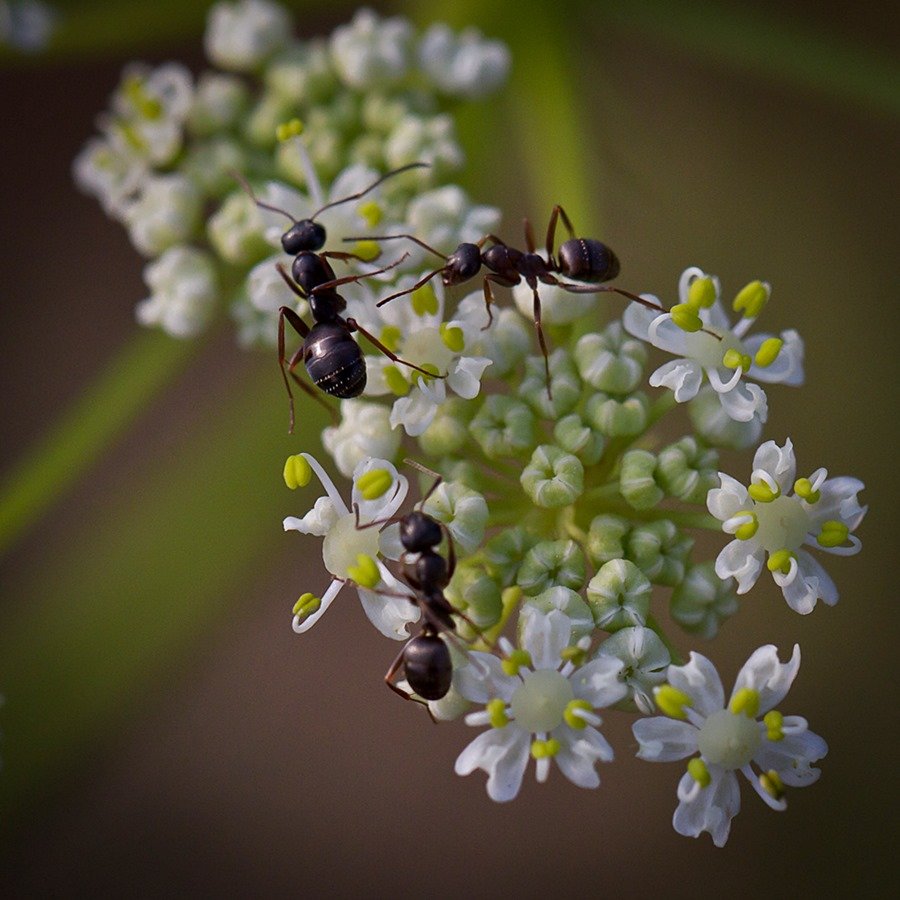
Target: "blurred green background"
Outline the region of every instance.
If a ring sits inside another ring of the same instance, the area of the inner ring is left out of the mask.
[[[680,270],[693,263],[719,275],[727,293],[760,276],[775,286],[764,329],[798,328],[807,342],[807,385],[801,390],[772,387],[766,438],[793,437],[800,469],[857,475],[867,484],[862,556],[827,560],[842,593],[839,605],[799,619],[764,578],[708,651],[728,683],[755,646],[802,644],[804,663],[783,711],[805,715],[832,748],[817,786],[791,793],[788,813],[775,815],[747,790],[727,848],[677,837],[670,827],[680,767],[638,764],[625,715],[607,718],[617,757],[598,792],[581,792],[555,775],[502,808],[487,801],[481,776],[458,779],[451,764],[471,735],[463,724],[435,727],[379,684],[394,649],[374,636],[355,602],[339,603],[316,631],[300,639],[290,631],[287,609],[300,592],[323,578],[315,546],[282,533],[280,519],[306,507],[280,483],[282,457],[315,443],[285,434],[285,405],[273,357],[236,351],[228,326],[195,345],[137,331],[132,304],[143,296],[142,263],[122,229],[73,188],[69,168],[128,59],[181,59],[199,71],[205,4],[57,3],[64,15],[54,46],[37,58],[3,54],[0,83],[5,122],[0,133],[3,441],[0,447],[0,572],[1,826],[3,881],[14,896],[248,894],[393,897],[608,892],[620,896],[895,896],[896,746],[896,424],[897,170],[899,98],[897,5],[820,3],[619,3],[457,2],[380,5],[417,20],[472,24],[512,45],[514,76],[501,98],[463,110],[460,127],[469,162],[459,179],[477,200],[504,208],[503,234],[518,242],[522,216],[542,221],[555,201],[564,204],[581,231],[607,240],[623,260],[622,284],[673,300]],[[300,35],[325,34],[353,12],[351,3],[294,3]],[[726,455],[725,466],[737,477],[749,475],[750,453]],[[681,649],[706,649],[680,635]]]

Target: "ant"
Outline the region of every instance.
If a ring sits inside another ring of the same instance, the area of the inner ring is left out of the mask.
[[[546,236],[546,259],[537,254],[535,238],[530,221],[526,219],[524,225],[527,253],[510,246],[493,234],[486,235],[476,243],[461,243],[449,257],[410,234],[344,238],[348,241],[366,240],[381,241],[405,238],[445,261],[444,265],[427,274],[411,287],[388,296],[377,302],[379,307],[399,297],[417,290],[439,274],[445,286],[461,284],[477,276],[483,267],[490,271],[483,277],[483,288],[488,320],[484,328],[488,328],[493,320],[492,305],[495,301],[491,284],[512,287],[524,281],[532,289],[534,323],[545,366],[548,391],[550,397],[550,377],[548,352],[541,321],[541,304],[538,289],[538,283],[556,286],[572,293],[615,292],[646,307],[665,313],[665,308],[640,296],[620,288],[600,284],[616,277],[620,269],[618,258],[612,250],[600,241],[589,238],[577,238],[570,220],[561,206],[556,205],[551,213]],[[560,218],[571,236],[559,246],[558,256],[554,254],[557,223]],[[559,279],[557,275],[586,282],[588,284],[574,284]],[[483,249],[488,241],[492,245]]]
[[[276,264],[277,270],[291,291],[308,302],[314,323],[311,329],[294,310],[286,306],[278,308],[278,359],[290,406],[289,433],[293,433],[295,419],[293,395],[288,376],[306,393],[333,412],[317,393],[296,375],[294,369],[302,360],[313,383],[324,392],[340,399],[358,397],[365,387],[367,378],[365,361],[360,345],[350,336],[357,331],[392,361],[409,366],[427,376],[444,378],[399,357],[354,319],[340,315],[346,308],[346,300],[335,290],[340,286],[385,272],[400,264],[408,254],[389,265],[365,273],[337,278],[328,259],[365,261],[356,254],[333,251],[319,252],[326,242],[326,229],[315,219],[325,210],[362,197],[387,179],[414,168],[427,167],[427,163],[417,162],[392,170],[361,191],[323,206],[309,218],[297,220],[286,211],[259,200],[246,180],[237,173],[232,173],[257,206],[286,216],[294,223],[281,237],[282,248],[293,257],[290,276],[280,262]],[[303,340],[303,344],[288,361],[285,349],[285,319]]]

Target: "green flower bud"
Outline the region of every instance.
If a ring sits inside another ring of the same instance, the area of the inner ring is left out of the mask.
[[[390,134],[403,120],[411,111],[409,104],[403,95],[387,95],[380,93],[373,93],[364,95],[361,110],[361,114],[363,126],[366,131],[373,134],[380,135],[383,143],[383,137]]]
[[[628,394],[640,384],[647,358],[647,350],[642,342],[627,335],[619,321],[613,321],[601,334],[589,333],[578,340],[574,352],[574,357],[579,372],[584,381],[600,391],[616,394]]]
[[[665,496],[655,479],[657,461],[653,454],[645,450],[632,450],[625,453],[622,458],[620,477],[620,491],[624,499],[635,509],[648,509],[659,503]]]
[[[602,455],[605,445],[605,439],[599,431],[586,424],[578,413],[572,413],[559,420],[554,429],[554,438],[558,446],[565,450],[578,456],[585,465],[592,465],[598,462]]]
[[[468,404],[456,396],[448,399],[438,409],[436,416],[425,432],[418,437],[419,444],[425,454],[436,457],[455,454],[466,441],[469,433],[468,418]]]
[[[448,457],[442,461],[439,467],[441,473],[446,480],[457,482],[476,491],[480,489],[484,481],[484,476],[471,460]],[[425,487],[426,491],[430,484]]]
[[[542,592],[536,596],[528,599],[523,605],[519,619],[518,627],[519,641],[521,646],[525,620],[531,608],[545,614],[555,610],[560,610],[570,619],[572,627],[570,642],[575,644],[579,639],[592,633],[594,628],[594,623],[591,609],[585,601],[576,591],[560,586],[556,586]]]
[[[628,396],[615,398],[601,392],[590,397],[586,406],[586,417],[600,432],[609,437],[631,437],[641,433],[646,429],[648,418],[648,400],[643,392],[638,391]]]
[[[533,596],[557,585],[579,590],[584,586],[586,578],[586,561],[580,547],[573,541],[560,540],[558,541],[543,541],[537,544],[527,552],[518,573],[517,582],[525,594]]]
[[[246,163],[246,152],[236,141],[220,135],[202,143],[195,143],[188,149],[182,164],[181,171],[209,197],[219,198],[233,191],[235,184],[232,172],[244,170]]]
[[[631,561],[616,559],[604,564],[588,584],[587,597],[597,627],[613,632],[625,627],[645,624],[650,605],[651,585],[646,576]]]
[[[276,95],[294,105],[300,104],[318,106],[325,104],[338,84],[337,79],[330,65],[327,49],[322,42],[313,41],[306,45],[295,45],[278,56],[267,68],[264,74],[265,85]]]
[[[515,456],[533,447],[535,440],[535,424],[534,415],[525,403],[505,395],[489,395],[485,400],[471,424],[471,432],[487,457],[492,459],[504,456]]]
[[[488,541],[484,549],[484,556],[488,572],[505,588],[516,582],[519,569],[527,552],[536,542],[535,537],[521,526],[516,526],[505,530]]]
[[[687,404],[690,418],[696,432],[704,441],[718,448],[743,449],[757,444],[762,431],[762,423],[757,417],[747,422],[734,421],[723,408],[715,391],[706,384],[694,399]]]
[[[458,482],[442,482],[424,504],[424,511],[446,525],[462,554],[472,554],[482,542],[489,514],[487,504],[482,494]]]
[[[210,242],[221,258],[230,263],[242,266],[255,264],[271,253],[271,248],[264,239],[262,222],[257,208],[250,197],[242,192],[235,192],[228,196],[220,208],[207,221],[207,231]]]
[[[520,481],[526,493],[537,506],[545,508],[557,508],[571,504],[580,496],[583,490],[584,469],[580,461],[574,456],[553,445],[541,445],[535,449],[528,464],[520,476]]]
[[[738,610],[738,600],[733,590],[733,579],[723,581],[715,574],[714,561],[709,561],[691,567],[683,581],[673,591],[670,601],[670,615],[685,630],[704,639],[711,639],[717,634],[720,624]]]
[[[693,544],[693,539],[681,533],[677,526],[670,521],[664,520],[635,526],[628,537],[626,557],[637,565],[652,582],[673,587],[681,582],[684,576],[687,559]]]
[[[599,515],[592,520],[588,531],[587,552],[593,565],[598,566],[611,560],[624,558],[626,554],[623,540],[630,530],[630,523],[622,518],[610,515]]]
[[[548,398],[545,364],[542,356],[529,356],[525,362],[525,372],[518,392],[520,397],[527,402],[538,416],[553,422],[557,421],[575,408],[581,396],[582,384],[568,351],[561,348],[550,354],[549,359],[552,399]]]
[[[453,577],[445,592],[447,598],[455,608],[463,612],[481,629],[489,628],[499,621],[502,611],[501,591],[496,581],[489,576],[481,565],[464,562],[458,565]]]
[[[687,436],[663,449],[658,456],[656,477],[659,483],[668,495],[690,503],[704,504],[708,491],[718,485],[718,452],[714,449],[705,447],[694,436]]]
[[[243,116],[249,103],[249,90],[241,78],[221,73],[205,72],[199,78],[188,120],[187,126],[192,133],[198,136],[208,136],[229,128]]]
[[[616,706],[631,711],[637,710],[651,716],[656,710],[653,698],[653,688],[665,681],[668,666],[671,661],[669,652],[659,635],[651,629],[640,626],[633,626],[621,629],[601,643],[597,651],[597,656],[615,657],[624,664],[620,677],[629,689],[629,695]]]

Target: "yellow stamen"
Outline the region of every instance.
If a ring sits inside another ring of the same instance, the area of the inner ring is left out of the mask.
[[[357,210],[358,214],[365,220],[368,227],[373,228],[377,226],[381,221],[383,216],[383,212],[379,204],[372,199],[361,204]]]
[[[437,313],[439,306],[435,292],[431,285],[426,284],[411,293],[411,302],[414,312],[420,316]]]
[[[530,655],[527,651],[520,649],[515,649],[509,654],[508,658],[504,659],[501,664],[504,671],[507,675],[511,676],[518,675],[521,666],[532,667],[532,660]]]
[[[693,307],[688,304],[677,304],[671,308],[670,312],[671,318],[677,327],[686,332],[691,333],[699,331],[702,327],[702,321]]]
[[[280,124],[276,128],[276,137],[279,142],[284,142],[299,135],[303,130],[303,125],[300,119],[294,118]]]
[[[377,258],[381,252],[381,248],[377,242],[369,240],[365,240],[356,242],[353,248],[353,253],[365,261],[369,262]]]
[[[296,454],[288,457],[285,463],[283,471],[283,476],[285,483],[289,489],[293,490],[307,485],[312,477],[312,469],[307,460],[300,454]]]
[[[748,494],[754,501],[762,503],[768,503],[773,501],[779,497],[781,492],[777,485],[774,490],[764,481],[751,483],[748,488]]]
[[[307,592],[298,599],[293,608],[293,614],[303,618],[317,611],[321,605],[321,599]]]
[[[398,351],[402,337],[402,332],[399,327],[391,325],[386,325],[382,330],[379,337],[382,343],[390,350],[396,353]]]
[[[386,365],[383,371],[385,382],[388,389],[392,394],[400,397],[405,396],[409,393],[411,386],[409,382],[396,365]]]
[[[755,318],[761,313],[769,298],[770,290],[762,281],[756,280],[746,285],[737,295],[733,303],[733,309],[737,312],[743,312],[744,318]]]
[[[822,524],[820,533],[817,537],[817,541],[820,546],[830,548],[836,547],[845,543],[849,534],[849,529],[847,525],[842,522],[834,520],[829,520]]]
[[[532,742],[531,749],[531,754],[534,759],[551,758],[559,753],[561,746],[560,742],[556,738],[551,738],[545,741],[536,740]]]
[[[794,489],[795,494],[800,497],[808,503],[812,504],[818,502],[821,496],[819,491],[813,490],[811,481],[805,477],[795,480]]]
[[[729,709],[731,713],[735,715],[744,714],[751,719],[755,719],[759,711],[759,705],[760,699],[759,692],[754,689],[745,687],[736,692],[729,703]]]
[[[580,666],[585,662],[587,655],[587,651],[576,645],[564,648],[561,654],[562,661],[571,662],[576,666]]]
[[[792,553],[786,549],[782,549],[774,553],[770,553],[767,563],[768,569],[773,573],[778,571],[786,575],[790,572],[791,561],[794,557]]]
[[[783,717],[781,713],[776,710],[771,710],[765,715],[763,720],[767,730],[767,739],[774,742],[779,741],[784,739],[783,724]]]
[[[686,303],[696,311],[702,308],[709,308],[715,303],[716,297],[715,285],[712,279],[707,276],[695,279],[690,285]]]
[[[374,559],[366,554],[357,554],[357,565],[347,567],[347,573],[350,579],[360,587],[371,589],[377,585],[380,579],[380,574],[376,563]]]
[[[771,770],[759,776],[759,782],[764,791],[776,800],[780,800],[784,795],[784,785],[780,777],[775,770]]]
[[[443,342],[448,349],[455,353],[459,353],[463,351],[465,345],[464,336],[462,329],[456,326],[450,326],[446,323],[442,323],[440,327],[440,334]]]
[[[701,788],[707,787],[711,782],[711,776],[705,763],[701,757],[695,757],[688,762],[687,767],[688,773]]]
[[[723,354],[723,365],[728,368],[735,369],[739,367],[745,372],[748,371],[752,364],[751,356],[743,354],[735,348],[731,348]]]
[[[359,490],[365,500],[374,500],[384,495],[393,483],[393,479],[390,473],[386,469],[380,468],[369,470],[358,478],[356,483]]]
[[[759,527],[759,523],[756,515],[752,515],[751,520],[739,526],[734,533],[735,537],[740,540],[748,540],[755,536]]]
[[[692,706],[693,702],[689,695],[667,683],[655,688],[654,694],[657,705],[661,711],[670,717],[683,720],[687,719],[686,708]]]
[[[487,703],[486,710],[490,717],[490,723],[493,728],[504,728],[510,721],[506,713],[504,701],[499,698],[494,698]]]
[[[761,344],[755,356],[755,363],[759,366],[763,368],[770,366],[777,358],[783,346],[783,340],[776,338],[769,338]]]
[[[582,718],[576,714],[575,710],[580,710],[591,711],[592,707],[586,700],[576,699],[568,703],[563,714],[565,722],[573,729],[582,730],[589,724]]]

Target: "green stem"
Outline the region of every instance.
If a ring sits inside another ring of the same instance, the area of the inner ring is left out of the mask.
[[[6,476],[0,488],[0,556],[4,553],[89,466],[94,463],[156,394],[177,376],[201,344],[197,341],[177,341],[157,332],[142,332],[127,344],[45,435]]]
[[[607,513],[644,522],[650,522],[668,520],[681,526],[721,532],[721,522],[710,515],[699,511],[695,511],[661,508],[655,508],[647,510],[636,510],[624,502],[619,503],[606,503],[593,514]]]
[[[518,606],[523,595],[522,589],[517,586],[512,586],[504,590],[502,596],[502,609],[501,616],[497,624],[483,634],[477,648],[488,652],[492,651],[509,620],[512,614]]]

